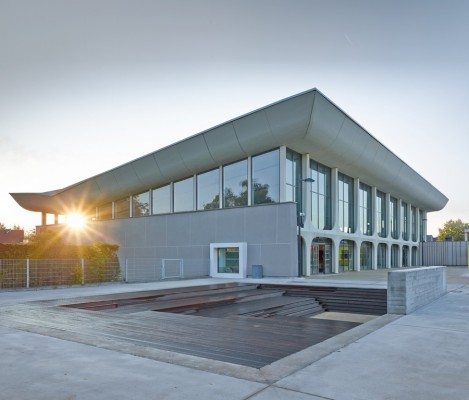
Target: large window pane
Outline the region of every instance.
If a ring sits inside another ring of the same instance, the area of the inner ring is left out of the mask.
[[[184,180],[180,181],[174,183],[173,193],[174,197],[174,212],[191,211],[194,209],[194,181],[193,176]]]
[[[220,203],[219,194],[219,168],[202,174],[197,175],[197,210],[204,210],[208,209],[219,208]]]
[[[150,196],[148,191],[135,195],[132,196],[132,217],[146,216],[150,214]]]
[[[408,207],[407,203],[403,202],[401,202],[401,220],[402,236],[403,240],[408,240],[408,228],[407,224],[408,220]]]
[[[223,167],[223,206],[226,207],[247,206],[248,181],[247,176],[247,160],[243,160],[236,163],[228,165]]]
[[[114,218],[117,219],[122,218],[126,218],[130,217],[130,197],[127,197],[120,200],[114,202]]]
[[[252,158],[252,204],[274,203],[279,201],[279,150],[275,150],[270,152],[256,156]]]
[[[158,188],[152,190],[152,214],[162,214],[171,212],[171,185],[167,185],[162,187]]]
[[[339,196],[338,200],[339,206],[339,226],[340,230],[346,233],[353,233],[354,227],[354,200],[353,179],[341,173],[338,174]]]
[[[311,213],[313,226],[319,229],[323,229],[327,230],[332,228],[331,207],[331,169],[314,161],[310,161],[310,170],[311,178],[315,181],[311,183]]]
[[[112,203],[108,203],[98,207],[98,220],[107,220],[112,219]]]
[[[297,210],[299,213],[302,209],[301,198],[301,188],[300,186],[302,178],[301,167],[301,155],[291,150],[287,149],[286,158],[286,201],[292,201],[297,203]]]
[[[386,216],[386,197],[385,193],[378,191],[376,197],[376,208],[377,206],[376,214],[377,230],[378,236],[383,237],[387,237]]]
[[[398,239],[399,235],[398,234],[398,203],[396,198],[391,197],[390,202],[390,225],[391,235],[393,239]]]
[[[361,182],[359,186],[360,214],[360,225],[361,231],[364,235],[368,235],[368,236],[372,234],[372,210],[371,197],[372,193],[371,191],[371,187]]]

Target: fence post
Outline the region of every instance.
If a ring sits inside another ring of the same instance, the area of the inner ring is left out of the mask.
[[[81,262],[81,266],[82,276],[82,280],[81,284],[84,285],[85,283],[85,269],[84,260],[82,257]]]
[[[124,273],[125,277],[124,278],[125,282],[128,282],[128,260],[126,257],[125,262],[125,275]]]
[[[26,260],[26,286],[29,290],[30,286],[30,260],[28,257]]]

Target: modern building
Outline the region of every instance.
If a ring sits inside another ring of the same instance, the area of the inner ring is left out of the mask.
[[[119,244],[121,259],[183,259],[185,268],[211,268],[211,275],[242,276],[251,275],[251,265],[262,265],[265,276],[291,276],[419,265],[418,243],[425,240],[427,213],[441,210],[448,200],[445,196],[317,90],[313,89],[285,99],[229,121],[128,163],[60,190],[42,193],[12,193],[13,198],[25,209],[42,213],[44,226],[47,214],[59,215],[77,211],[89,215],[89,240],[105,240]]]

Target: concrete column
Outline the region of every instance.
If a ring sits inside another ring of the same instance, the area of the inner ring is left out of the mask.
[[[59,224],[59,216],[58,214],[54,214],[54,224],[57,225]]]
[[[305,226],[307,229],[311,229],[311,182],[302,182],[303,203],[303,208],[302,210],[305,215]],[[309,169],[310,161],[310,154],[303,154],[303,169],[302,173],[303,179],[310,178],[310,167]]]
[[[386,243],[386,268],[391,268],[391,257],[392,245],[388,243]]]
[[[373,270],[377,270],[377,263],[378,243],[374,242],[372,242],[372,268]]]
[[[403,240],[402,233],[402,199],[398,198],[397,205],[397,218],[398,240]]]
[[[355,271],[359,271],[361,270],[360,259],[360,252],[361,248],[362,240],[356,240],[354,246],[354,269]]]
[[[47,214],[46,212],[42,212],[41,215],[41,225],[43,226],[47,225]]]
[[[417,244],[420,240],[419,241],[420,235],[420,227],[419,218],[420,210],[417,206],[416,208],[416,240]]]
[[[339,273],[339,255],[340,239],[335,238],[335,239],[331,240],[333,241],[332,256],[332,272],[335,273]]]
[[[386,193],[385,198],[386,205],[385,206],[386,218],[385,216],[386,224],[386,237],[387,239],[391,239],[391,228],[390,230],[391,225],[390,206],[391,197],[389,193]]]

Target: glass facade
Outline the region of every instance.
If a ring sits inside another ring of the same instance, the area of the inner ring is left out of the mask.
[[[382,243],[379,243],[377,249],[377,267],[378,269],[382,269],[387,267],[387,248],[386,244]]]
[[[218,168],[214,170],[210,171],[197,175],[197,210],[204,210],[218,208],[220,207],[220,195],[219,191],[220,183],[220,173]]]
[[[332,229],[331,200],[331,169],[314,161],[310,161],[310,170],[311,178],[315,181],[311,183],[311,217],[313,226],[318,229],[328,230]]]
[[[171,212],[171,186],[170,184],[152,190],[152,214],[163,214]]]
[[[403,246],[402,251],[402,267],[408,267],[409,265],[409,246]]]
[[[359,193],[360,221],[360,229],[363,234],[368,236],[372,235],[372,203],[371,198],[372,194],[371,187],[363,183],[360,183],[359,188]]]
[[[423,210],[419,210],[419,240],[420,242],[424,242],[426,233],[425,232],[425,226],[424,215]]]
[[[223,167],[223,207],[227,207],[246,206],[248,203],[248,187],[247,164],[247,159],[235,163],[227,165]]]
[[[190,211],[194,210],[194,179],[195,178],[191,177],[174,183],[173,188],[173,211],[176,212]]]
[[[372,268],[372,243],[370,242],[362,242],[362,243],[360,247],[360,266],[361,270],[371,270]]]
[[[142,193],[138,194],[132,196],[132,217],[146,216],[150,215],[150,196],[149,191],[147,191]]]
[[[403,240],[409,240],[408,229],[408,204],[404,202],[401,202],[401,224],[402,236]]]
[[[98,207],[97,212],[97,219],[100,220],[107,220],[112,219],[113,215],[112,214],[112,203],[107,203]]]
[[[115,219],[128,218],[130,217],[130,197],[126,197],[124,198],[114,202],[114,217]]]
[[[399,238],[398,223],[398,202],[396,198],[391,197],[390,202],[390,226],[391,236],[394,240]]]
[[[341,240],[339,248],[339,272],[354,271],[354,242],[349,240]]]
[[[280,199],[279,164],[280,166],[279,154],[279,150],[275,150],[270,152],[259,155],[251,158],[252,164],[251,172],[252,176],[251,185],[251,193],[252,195],[251,204],[277,203]]]
[[[297,209],[299,213],[302,209],[301,198],[301,186],[300,186],[302,178],[301,165],[301,155],[297,153],[287,149],[286,158],[286,201],[291,201],[297,203]]]
[[[376,219],[377,225],[376,227],[378,236],[383,237],[387,237],[387,227],[386,220],[387,222],[386,211],[386,194],[380,191],[377,191],[376,198]]]
[[[353,233],[354,229],[354,196],[353,179],[339,172],[338,177],[338,194],[339,216],[339,227],[342,232],[349,233]]]

